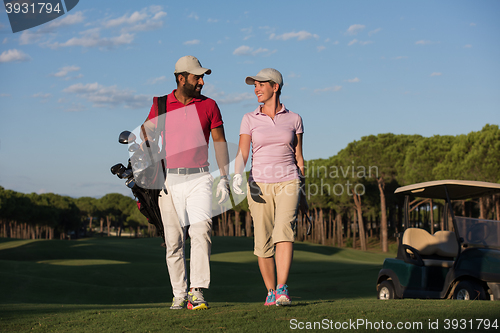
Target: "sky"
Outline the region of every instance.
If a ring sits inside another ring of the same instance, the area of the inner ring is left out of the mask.
[[[0,187],[24,193],[53,193],[75,197],[89,196],[98,198],[108,193],[131,194],[122,181],[108,171],[116,163],[126,163],[128,156],[127,147],[117,143],[120,131],[136,129],[146,118],[154,96],[161,96],[175,90],[174,63],[184,55],[194,55],[213,73],[205,78],[203,94],[216,100],[221,110],[227,139],[233,147],[237,145],[241,119],[245,113],[253,111],[258,106],[253,87],[245,84],[244,79],[267,67],[277,68],[284,77],[282,101],[288,109],[301,115],[304,123],[304,159],[309,160],[333,156],[348,144],[365,136],[383,133],[432,135],[458,135],[480,130],[485,124],[500,124],[500,1],[494,1],[274,1],[218,1],[80,0],[74,9],[53,21],[13,34],[6,12],[0,9]]]

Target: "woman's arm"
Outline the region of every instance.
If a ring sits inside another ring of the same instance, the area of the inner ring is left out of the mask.
[[[303,149],[302,151],[303,144],[302,146],[303,140],[303,133],[299,133],[301,134],[296,134],[296,139],[295,156],[297,165],[301,173],[301,177],[305,175],[304,166]]]
[[[251,141],[251,136],[247,134],[240,134],[238,153],[236,157],[235,164],[235,173],[238,174],[242,174],[243,172],[249,156]]]

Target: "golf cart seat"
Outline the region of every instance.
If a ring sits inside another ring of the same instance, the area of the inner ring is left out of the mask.
[[[439,231],[432,235],[424,229],[416,228],[408,228],[403,235],[402,244],[411,247],[408,249],[412,254],[414,256],[421,257],[424,266],[452,267],[454,263],[454,258],[458,252],[458,244],[454,233],[450,231]]]

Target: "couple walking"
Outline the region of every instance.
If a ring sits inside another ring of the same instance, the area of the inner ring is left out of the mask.
[[[155,97],[149,114],[144,124],[146,139],[154,137],[158,119],[166,122],[161,138],[166,157],[167,178],[165,182],[166,191],[161,192],[159,202],[165,234],[166,261],[174,296],[171,309],[205,309],[209,307],[201,291],[208,288],[210,283],[210,273],[212,189],[213,177],[208,171],[208,142],[211,134],[221,178],[217,188],[216,196],[221,204],[230,197],[229,158],[221,113],[215,101],[201,94],[205,76],[211,74],[211,70],[202,67],[198,59],[192,56],[184,56],[177,61],[174,72],[177,86],[166,98],[165,118],[158,118],[158,98]],[[299,192],[304,173],[304,163],[302,151],[303,124],[299,115],[288,110],[280,100],[283,83],[282,75],[276,69],[266,68],[254,76],[246,76],[245,83],[253,86],[259,107],[243,116],[240,129],[239,146],[231,188],[235,194],[243,194],[242,186],[248,187],[247,197],[254,226],[255,243],[254,250],[267,292],[265,305],[290,305],[291,301],[288,290],[287,281],[293,257],[294,227],[296,222],[299,203]],[[189,289],[186,269],[185,241],[188,235],[191,240],[190,270]],[[251,169],[248,184],[243,184],[243,173],[251,150],[252,154]]]

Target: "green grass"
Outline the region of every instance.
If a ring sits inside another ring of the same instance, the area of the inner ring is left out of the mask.
[[[376,299],[375,281],[384,258],[390,255],[300,243],[295,244],[294,264],[288,281],[294,306],[283,308],[263,306],[266,291],[259,272],[256,259],[252,253],[253,239],[214,236],[211,257],[212,284],[204,294],[211,307],[208,311],[169,310],[172,295],[164,258],[164,250],[159,239],[94,238],[75,241],[28,241],[0,239],[0,332],[171,332],[184,331],[245,332],[296,331],[302,326],[322,324],[323,329],[331,320],[335,332],[335,321],[339,324],[367,320],[374,325],[390,322],[421,323],[423,329],[403,330],[398,331],[420,331],[447,332],[445,319],[462,320],[463,332],[478,331],[479,319],[494,320],[500,318],[500,302],[476,301],[465,302],[446,300],[406,300],[380,301]],[[361,324],[357,331],[375,332],[386,331]],[[429,329],[429,322],[439,321],[439,330]]]

